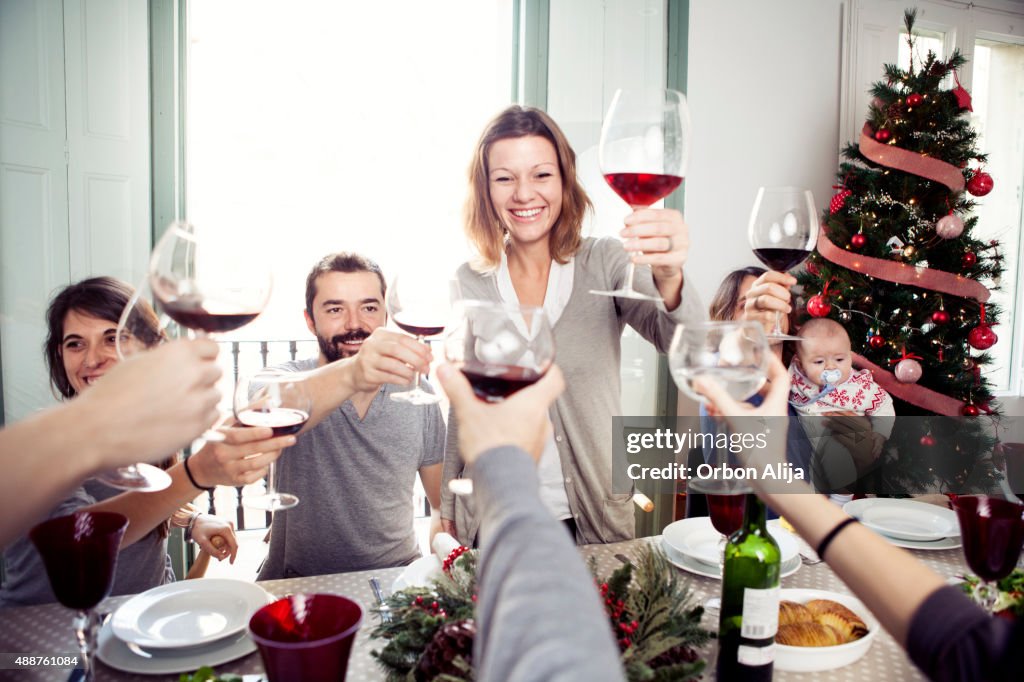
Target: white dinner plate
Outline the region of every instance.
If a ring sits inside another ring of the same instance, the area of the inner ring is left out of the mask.
[[[955,549],[960,548],[962,544],[960,536],[949,537],[933,541],[921,541],[907,540],[889,537],[880,534],[881,537],[891,544],[898,547],[909,549],[934,551]]]
[[[110,622],[113,632],[118,639],[149,649],[166,649],[192,647],[216,641],[244,630],[254,612],[272,600],[271,596],[260,587],[252,583],[236,580],[210,578],[165,584],[132,597],[115,612]]]
[[[857,518],[866,526],[884,535],[902,540],[921,541],[934,541],[960,535],[960,530],[956,513],[948,509],[907,499],[883,498],[864,498],[846,503],[843,508],[846,513]]]
[[[420,558],[406,566],[402,573],[396,578],[392,586],[392,591],[394,592],[413,587],[430,587],[434,579],[440,577],[442,570],[442,563],[434,553]]]
[[[149,657],[133,652],[126,643],[120,640],[114,634],[109,620],[101,629],[98,638],[97,658],[105,664],[120,671],[142,674],[165,674],[190,673],[202,666],[216,666],[238,659],[251,653],[257,649],[255,642],[250,638],[248,632],[244,631],[212,643],[181,649],[148,649]]]
[[[671,523],[662,531],[665,540],[677,553],[710,565],[717,566],[720,562],[720,542],[721,536],[714,528],[709,517],[692,517]],[[798,559],[799,547],[795,537],[780,526],[776,520],[768,522],[769,532],[779,545],[782,564],[786,565],[794,558]]]
[[[880,628],[878,621],[859,599],[847,594],[811,589],[781,589],[780,600],[787,600],[803,604],[815,599],[828,599],[844,605],[860,617],[868,628],[868,633],[858,640],[844,644],[824,647],[805,647],[784,645],[776,643],[774,667],[778,670],[800,672],[806,672],[830,670],[846,666],[858,660],[866,654]]]
[[[708,564],[677,552],[672,546],[667,543],[663,536],[662,541],[662,547],[670,563],[688,572],[698,575],[719,580],[721,579],[721,566]],[[800,569],[801,561],[800,556],[796,556],[787,562],[783,562],[780,567],[780,578],[785,578],[795,573]]]

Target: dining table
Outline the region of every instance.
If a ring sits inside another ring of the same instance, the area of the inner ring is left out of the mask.
[[[389,568],[259,582],[260,586],[273,596],[303,593],[329,593],[345,595],[364,607],[364,619],[351,652],[347,679],[355,682],[386,679],[385,672],[371,653],[384,645],[384,641],[370,637],[379,620],[374,611],[376,602],[368,581],[375,576],[386,589],[403,573],[404,567]],[[10,654],[72,654],[77,651],[70,610],[55,604],[0,609],[0,655],[7,656],[7,669],[0,669],[0,680],[48,680],[66,682],[70,669],[9,669]],[[892,637],[882,629],[878,634],[865,656],[848,666],[823,672],[799,673],[776,670],[773,679],[840,682],[925,679]],[[579,551],[585,559],[595,558],[598,576],[606,576],[638,553],[648,543],[660,544],[661,535],[617,543],[580,546]],[[799,570],[781,581],[781,587],[823,590],[848,594],[853,593],[825,562],[802,561]],[[906,550],[941,575],[950,579],[968,573],[962,549],[937,550]],[[218,674],[255,675],[245,681],[258,679],[263,669],[259,653],[255,652],[215,668]],[[676,570],[690,578],[694,606],[720,595],[720,580]],[[121,672],[98,662],[95,679],[116,681],[179,680],[179,675],[146,675]],[[713,641],[698,653],[708,662],[705,679],[714,677],[715,645]],[[108,597],[98,608],[103,612],[114,612],[130,596]],[[707,630],[717,630],[717,611],[705,611],[702,624]]]

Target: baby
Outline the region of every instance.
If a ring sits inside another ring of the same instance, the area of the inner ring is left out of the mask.
[[[822,420],[810,418],[824,415],[843,416],[868,416],[872,424],[872,458],[877,457],[892,430],[895,413],[892,397],[875,382],[869,370],[853,371],[851,344],[845,329],[837,322],[824,318],[816,318],[805,323],[798,332],[801,341],[796,344],[796,353],[789,369],[791,384],[789,401],[797,413],[807,418],[801,420],[806,434],[815,446],[818,461],[824,465],[827,480],[821,483],[828,488],[841,487],[857,479],[857,468],[848,450],[826,433]],[[839,504],[850,500],[850,495],[832,494],[831,498]]]

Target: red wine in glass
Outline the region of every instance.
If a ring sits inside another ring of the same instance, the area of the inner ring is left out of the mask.
[[[394,323],[405,332],[418,337],[432,337],[440,334],[445,330],[445,325],[426,325],[416,324],[412,322],[407,318],[399,315],[394,315]]]
[[[29,537],[42,558],[54,594],[61,604],[77,612],[74,624],[78,641],[86,680],[93,679],[93,653],[96,648],[97,622],[90,612],[110,593],[119,550],[129,520],[123,515],[111,512],[77,512],[72,515],[54,518],[37,525],[29,532]]]
[[[259,315],[260,311],[232,313],[215,312],[208,310],[200,299],[189,297],[183,297],[170,301],[166,301],[160,298],[157,299],[162,310],[172,319],[187,328],[212,334],[232,331],[240,328],[251,322]]]
[[[742,494],[706,494],[709,509],[709,513],[713,527],[720,533],[727,537],[740,528],[743,523],[746,495]]]
[[[246,426],[257,427],[267,427],[271,428],[275,437],[298,433],[309,418],[308,412],[297,409],[279,407],[264,409],[247,409],[238,413],[237,418],[240,423]]]
[[[681,176],[674,175],[647,173],[609,173],[604,176],[607,182],[618,195],[632,207],[648,207],[666,197],[680,185],[683,179]]]
[[[811,250],[790,248],[755,248],[753,250],[758,259],[770,269],[779,272],[785,272],[805,261],[811,254]]]
[[[543,376],[543,372],[535,368],[497,364],[486,364],[478,362],[470,362],[463,365],[460,369],[472,386],[475,395],[479,398],[488,402],[499,402],[514,393],[536,382]]]

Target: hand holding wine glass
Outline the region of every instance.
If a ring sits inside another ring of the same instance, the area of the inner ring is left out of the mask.
[[[555,351],[553,334],[545,311],[539,307],[480,301],[462,301],[460,305],[461,316],[445,343],[446,359],[465,376],[479,400],[489,403],[499,403],[518,391],[540,380],[553,364]],[[449,480],[449,488],[456,494],[464,495],[471,491],[470,481],[463,479]]]
[[[275,437],[297,434],[309,418],[313,403],[305,373],[265,370],[238,381],[236,386],[234,402],[235,419],[242,425],[253,427],[270,427]],[[271,512],[296,506],[300,500],[296,495],[276,491],[276,461],[269,464],[265,495],[245,498],[246,506]]]
[[[120,546],[129,521],[124,515],[111,512],[77,512],[72,515],[54,518],[37,525],[30,531],[29,536],[43,560],[53,592],[61,604],[77,612],[74,622],[86,681],[94,679],[94,662],[98,625],[93,609],[110,594]]]
[[[681,184],[685,174],[689,148],[690,122],[685,97],[677,91],[659,89],[623,90],[616,92],[603,122],[599,150],[601,171],[611,187],[636,212],[627,221],[626,232],[646,243],[657,237],[660,251],[673,252],[682,249],[685,258],[685,245],[673,243],[674,230],[651,231],[637,229],[636,225],[644,220],[636,214],[667,196]],[[619,289],[611,291],[590,291],[594,294],[644,300],[660,300],[634,290],[635,261],[631,260],[626,275],[626,280]]]
[[[814,250],[819,230],[818,216],[813,197],[809,190],[793,187],[761,187],[758,191],[751,213],[748,229],[749,242],[756,256],[771,270],[784,272],[802,263]],[[781,311],[776,310],[774,327],[768,335],[771,341],[800,340],[800,337],[785,334],[781,328]]]

